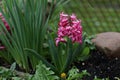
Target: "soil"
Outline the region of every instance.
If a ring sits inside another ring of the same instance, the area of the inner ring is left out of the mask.
[[[4,58],[0,57],[0,66],[5,66],[6,68],[10,68],[10,64],[5,61]]]
[[[75,64],[80,71],[85,70],[91,74],[90,76],[86,76],[83,80],[93,80],[96,75],[98,78],[109,78],[111,80],[116,80],[115,77],[119,77],[120,79],[120,58],[111,58],[113,59],[108,58],[105,54],[97,50],[93,50],[95,51],[91,51],[89,59],[87,59],[87,60],[76,63]]]

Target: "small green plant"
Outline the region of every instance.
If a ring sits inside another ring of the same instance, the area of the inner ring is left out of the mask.
[[[92,44],[91,39],[94,37],[92,36],[88,36],[86,32],[83,32],[83,41],[82,45],[80,49],[81,49],[79,53],[80,53],[77,57],[78,62],[79,61],[83,61],[89,58],[90,49],[91,50],[95,49],[95,47],[93,43]]]
[[[84,36],[86,36],[85,41],[85,42],[90,49],[90,50],[94,50],[95,48],[95,46],[91,40],[96,37],[94,36],[96,35],[89,35],[85,32],[84,31]]]
[[[10,79],[15,76],[14,71],[16,67],[16,63],[13,63],[10,68],[11,69],[4,69],[0,67],[0,75],[1,79],[0,80],[2,79],[6,79],[4,80],[9,79]]]
[[[68,78],[65,80],[83,80],[81,79],[85,76],[90,76],[90,74],[85,70],[81,71],[83,72],[78,72],[80,71],[76,68],[71,68],[73,69],[69,70],[68,74]]]
[[[20,72],[15,70],[16,66],[16,63],[14,62],[9,69],[4,67],[0,67],[0,80],[30,80],[32,77],[33,76],[27,73]]]
[[[51,69],[47,67],[40,61],[39,65],[37,65],[36,71],[34,75],[30,80],[59,80],[59,76],[58,78],[52,70],[49,70]]]

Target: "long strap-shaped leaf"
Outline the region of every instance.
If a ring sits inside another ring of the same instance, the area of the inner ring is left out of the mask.
[[[63,67],[62,71],[67,71],[68,69],[68,68],[72,62],[73,54],[73,45],[71,40],[69,39],[68,38],[67,47],[67,54],[65,63]]]
[[[59,56],[58,57],[59,53],[56,51],[58,51],[53,41],[54,40],[49,40],[50,50],[51,58],[52,56],[52,61],[53,61],[55,66],[58,70],[61,70],[61,66]],[[62,71],[58,71],[60,72]]]
[[[32,49],[25,48],[25,51],[29,52],[30,55],[31,53],[31,55],[36,57],[37,59],[42,61],[45,65],[46,63],[46,66],[50,67],[53,71],[57,72],[56,68],[51,64],[43,57],[38,53],[34,50]]]

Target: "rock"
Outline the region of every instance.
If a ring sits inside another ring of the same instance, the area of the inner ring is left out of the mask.
[[[92,41],[98,49],[99,50],[103,52],[109,57],[119,57],[120,59],[120,33],[116,32],[103,32],[105,33],[101,33],[97,34],[95,38],[93,39],[92,40]]]

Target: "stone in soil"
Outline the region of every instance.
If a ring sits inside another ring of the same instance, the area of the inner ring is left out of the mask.
[[[94,51],[93,52],[92,50],[91,55],[88,60],[82,62],[76,63],[75,64],[80,71],[85,70],[87,70],[91,75],[92,76],[87,76],[82,80],[93,80],[96,75],[98,78],[109,78],[111,80],[116,80],[113,78],[118,77],[120,77],[120,58],[112,58],[112,59],[107,57],[106,55],[97,50]]]
[[[105,33],[101,33],[97,34],[95,38],[93,39],[92,40],[92,41],[95,45],[97,48],[98,49],[105,53],[108,57],[113,57],[111,58],[115,57],[119,57],[120,59],[120,33],[116,32],[103,32]]]

